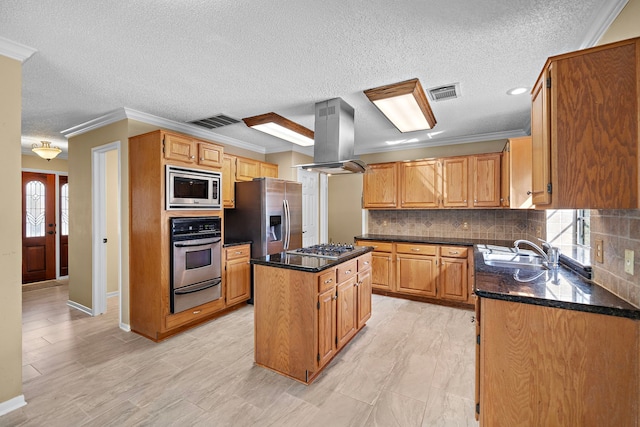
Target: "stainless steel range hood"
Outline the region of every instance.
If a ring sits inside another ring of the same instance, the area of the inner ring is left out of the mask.
[[[314,151],[314,163],[297,166],[310,170],[331,174],[354,173],[364,173],[368,166],[360,160],[354,158],[354,142],[355,138],[354,123],[354,109],[341,98],[336,98],[316,103],[315,108]]]

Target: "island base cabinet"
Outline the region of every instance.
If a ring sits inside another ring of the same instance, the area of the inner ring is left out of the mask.
[[[637,426],[639,421],[639,322],[628,318],[485,298],[480,299],[482,318],[480,323],[479,382],[480,397],[479,408],[480,426]]]

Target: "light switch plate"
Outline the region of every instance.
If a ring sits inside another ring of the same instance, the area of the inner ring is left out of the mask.
[[[625,272],[631,275],[634,275],[634,252],[635,251],[626,249],[625,252],[625,259],[624,268]]]
[[[604,262],[603,251],[603,240],[601,239],[596,239],[595,242],[595,258],[596,262],[602,263]]]

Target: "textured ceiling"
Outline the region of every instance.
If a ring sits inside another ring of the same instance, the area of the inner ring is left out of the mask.
[[[386,0],[262,1],[193,0],[79,1],[1,0],[0,5],[0,36],[38,50],[23,66],[23,144],[46,139],[65,146],[62,131],[124,107],[183,123],[221,113],[238,118],[274,111],[313,130],[314,103],[339,96],[355,108],[356,154],[389,150],[388,140],[417,139],[403,148],[523,135],[529,129],[530,95],[508,96],[506,91],[517,86],[531,87],[547,57],[593,44],[593,33],[625,0],[455,0],[391,1]],[[399,133],[364,96],[362,90],[418,77],[425,88],[459,82],[462,96],[457,99],[431,103],[438,125],[430,132]],[[261,148],[266,152],[289,150],[292,145],[237,123],[214,131]]]

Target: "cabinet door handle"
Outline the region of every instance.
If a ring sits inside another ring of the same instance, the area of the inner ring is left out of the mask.
[[[196,315],[202,312],[200,311],[202,310],[196,310],[192,312],[194,313],[192,314]]]
[[[415,252],[419,252],[421,250],[418,248],[412,248],[411,250]]]
[[[450,251],[449,252],[450,255],[456,255],[460,253],[457,251],[454,252]]]
[[[351,274],[351,270],[348,270],[344,273],[347,274]]]
[[[337,300],[338,298],[337,294],[336,296],[335,294],[332,298],[332,300]]]
[[[243,253],[241,251],[237,251],[233,253],[236,255],[239,255]]]
[[[365,261],[364,264],[365,265],[369,265],[369,261]]]
[[[324,281],[324,284],[328,284],[332,282],[332,279],[328,279]]]

